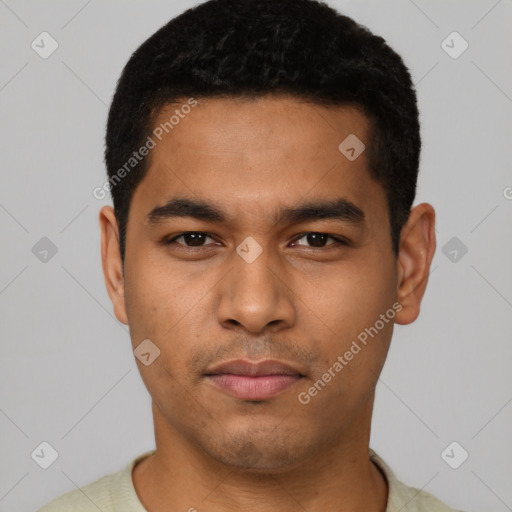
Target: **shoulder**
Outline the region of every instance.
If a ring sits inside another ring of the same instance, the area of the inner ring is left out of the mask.
[[[398,480],[389,466],[372,450],[370,450],[370,459],[374,462],[384,475],[388,483],[388,502],[386,512],[462,512],[450,507],[431,494],[419,489],[405,485],[404,483]]]
[[[103,477],[81,488],[66,493],[53,500],[37,512],[67,512],[71,510],[74,512],[97,512],[99,509],[105,512],[113,511],[110,493],[111,482],[117,474],[112,474]]]
[[[132,475],[133,467],[141,460],[154,453],[154,449],[137,457],[119,471],[102,477],[97,480],[82,487],[68,492],[60,496],[41,508],[38,512],[91,512],[113,512],[120,509],[125,512],[132,511],[144,511],[133,486]]]
[[[390,508],[389,512],[396,512],[400,511],[405,512],[463,512],[452,508],[431,494],[416,488],[407,486],[399,481],[399,486],[395,506]]]

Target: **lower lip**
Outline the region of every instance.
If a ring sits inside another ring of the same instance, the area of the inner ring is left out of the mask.
[[[267,399],[277,395],[293,386],[301,377],[297,375],[277,375],[255,376],[248,376],[228,374],[219,374],[217,375],[209,375],[208,379],[225,392],[230,395],[243,400],[252,400],[254,401]]]

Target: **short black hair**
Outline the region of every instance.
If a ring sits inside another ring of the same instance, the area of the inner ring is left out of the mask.
[[[140,159],[127,174],[126,163],[152,132],[154,121],[161,108],[182,98],[255,97],[281,93],[325,106],[347,105],[359,108],[369,119],[371,128],[366,151],[371,176],[382,185],[387,197],[393,253],[398,254],[401,229],[408,218],[415,195],[421,145],[419,118],[415,90],[408,70],[400,56],[388,46],[383,38],[322,2],[314,0],[209,0],[172,19],[149,38],[132,55],[119,78],[107,121],[105,159],[116,218],[119,225],[121,258],[124,264],[127,225],[130,203],[136,188],[147,172],[151,158]],[[124,166],[125,171],[121,180],[119,172]]]

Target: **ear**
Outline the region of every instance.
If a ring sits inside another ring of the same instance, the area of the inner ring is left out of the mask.
[[[420,306],[427,284],[432,260],[436,249],[435,230],[435,211],[429,203],[421,203],[412,209],[408,220],[401,231],[399,251],[397,266],[398,264],[397,300],[402,305],[402,309],[395,316],[396,323],[405,325],[414,322],[420,313]]]
[[[114,209],[110,206],[105,206],[100,210],[99,219],[101,234],[101,252],[103,273],[108,293],[113,304],[115,315],[121,323],[128,324],[125,304],[124,287],[124,277],[120,252],[118,224],[115,216]]]

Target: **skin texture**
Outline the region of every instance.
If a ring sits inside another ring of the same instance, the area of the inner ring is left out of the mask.
[[[350,348],[352,341],[397,302],[401,307],[393,320],[408,325],[417,318],[435,248],[434,209],[426,202],[414,207],[402,233],[398,259],[392,252],[386,197],[382,186],[371,178],[365,152],[351,162],[337,148],[350,133],[367,141],[368,119],[353,107],[320,107],[287,96],[268,96],[256,99],[204,99],[151,151],[149,171],[134,193],[129,213],[124,276],[119,251],[118,228],[112,207],[106,206],[100,212],[104,278],[118,320],[129,325],[133,349],[148,337],[160,350],[160,355],[149,367],[136,360],[143,380],[151,396],[157,453],[135,467],[133,482],[142,504],[151,512],[196,509],[200,511],[289,511],[304,510],[385,511],[388,491],[386,480],[369,459],[368,451],[375,387],[391,342],[393,321],[389,322],[306,404],[299,403],[298,394],[306,391]],[[257,402],[240,400],[220,391],[203,376],[208,367],[228,360],[245,359],[256,362],[270,358],[290,363],[305,376],[278,396]],[[364,212],[364,224],[330,219],[311,220],[275,225],[274,212],[314,200],[348,199]],[[228,216],[226,224],[178,216],[153,225],[145,220],[149,211],[175,197],[212,202]],[[256,260],[248,264],[235,250],[250,235],[263,249]],[[190,231],[208,232],[202,246],[188,247],[184,237],[166,246],[159,242]],[[348,240],[348,244],[337,244],[327,237],[323,247],[311,245],[306,233],[322,233]],[[158,123],[173,114],[176,104],[162,109]]]

